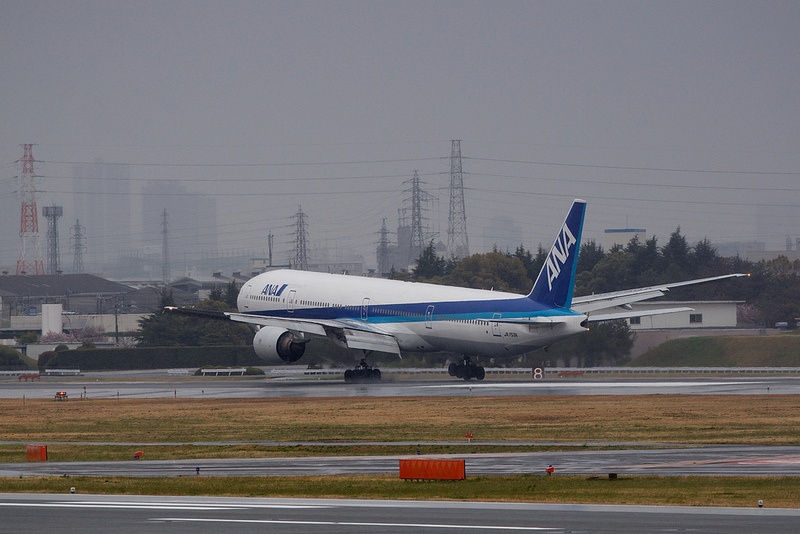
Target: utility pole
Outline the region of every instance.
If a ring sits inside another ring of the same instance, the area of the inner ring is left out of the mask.
[[[83,257],[83,252],[86,248],[85,227],[81,225],[78,218],[75,225],[71,228],[72,234],[70,238],[71,243],[70,247],[73,253],[73,274],[82,274],[84,270]]]
[[[161,228],[162,226],[162,281],[165,286],[170,282],[170,269],[168,245],[168,227],[167,212],[164,208],[162,215]]]
[[[298,207],[298,211],[295,216],[296,220],[296,225],[295,250],[293,262],[293,267],[298,270],[308,271],[307,250],[307,226],[304,214],[301,207]]]
[[[21,208],[19,252],[16,273],[18,275],[30,274],[35,275],[45,275],[41,252],[38,224],[38,216],[36,204],[36,193],[34,169],[34,160],[32,154],[32,144],[23,144],[24,155],[20,161],[22,165],[22,172],[20,180]]]
[[[388,231],[386,225],[386,219],[383,217],[382,226],[380,232],[380,236],[377,253],[378,267],[378,275],[383,276],[389,272],[388,247],[389,242],[388,237]]]
[[[415,169],[411,184],[411,210],[410,243],[408,253],[407,263],[410,264],[418,258],[426,245],[425,240],[425,234],[423,224],[423,202],[427,202],[436,198],[431,195],[422,189],[418,171]],[[409,192],[409,189],[404,192]]]
[[[452,140],[450,164],[450,203],[448,237],[448,251],[452,257],[463,259],[469,256],[469,248],[466,221],[461,152],[460,140]]]
[[[268,236],[268,256],[269,266],[272,267],[273,265],[273,245],[274,237],[270,229]]]
[[[62,206],[58,206],[54,204],[50,206],[43,207],[43,216],[48,220],[47,243],[47,257],[48,261],[47,268],[47,274],[52,275],[60,274],[60,257],[58,231],[57,221],[59,217],[63,216],[63,210]]]

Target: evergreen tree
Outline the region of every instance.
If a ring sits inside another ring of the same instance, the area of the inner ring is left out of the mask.
[[[514,256],[510,257],[497,251],[486,254],[475,254],[458,262],[452,273],[442,278],[441,281],[446,284],[481,289],[490,289],[527,294],[530,290],[533,282],[527,277],[527,273],[520,259]]]
[[[217,283],[211,289],[209,293],[209,297],[208,298],[212,300],[224,302],[223,292],[221,288]]]
[[[236,310],[239,291],[239,287],[235,280],[231,280],[227,285],[223,294],[223,301],[227,304],[230,309]]]
[[[589,240],[580,245],[577,268],[577,273],[588,271],[590,271],[606,256],[602,246],[597,244],[595,240]]]
[[[443,276],[447,274],[448,262],[443,257],[437,256],[433,239],[430,242],[421,253],[420,257],[415,261],[416,265],[412,272],[414,280],[430,280],[434,278]]]

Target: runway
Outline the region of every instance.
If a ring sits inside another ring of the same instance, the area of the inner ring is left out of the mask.
[[[681,476],[688,475],[729,476],[800,476],[800,447],[715,446],[657,449],[588,450],[437,455],[425,455],[425,443],[417,445],[421,455],[355,456],[182,460],[75,462],[10,463],[0,465],[0,477],[58,476],[114,476],[149,477],[208,476],[273,476],[398,474],[399,458],[452,458],[465,460],[467,476],[540,474],[551,464],[559,475],[593,475],[606,477],[611,473],[619,475]]]
[[[85,395],[93,399],[112,398],[264,398],[289,397],[349,397],[456,396],[480,395],[485,396],[541,395],[639,395],[646,394],[725,395],[800,394],[800,377],[670,378],[593,378],[571,379],[547,378],[543,380],[498,378],[468,382],[448,377],[429,379],[395,379],[389,374],[383,382],[375,384],[345,384],[342,379],[275,378],[241,378],[169,379],[166,370],[158,371],[112,372],[87,373],[75,378],[48,377],[36,382],[19,382],[16,378],[0,380],[0,398],[52,399],[56,391],[66,391],[71,399]]]
[[[294,534],[302,532],[339,533],[544,532],[551,533],[582,532],[636,533],[649,532],[695,532],[729,534],[733,532],[793,532],[800,517],[800,509],[732,508],[533,504],[478,502],[456,502],[198,497],[0,494],[0,533],[80,532],[84,534],[105,533],[113,526],[115,534],[128,534],[141,532],[201,534],[223,532],[238,534],[264,532]]]
[[[460,502],[422,502],[294,499],[94,496],[68,495],[0,495],[0,532],[107,532],[110,524],[118,534],[137,532],[203,533],[218,532],[381,532],[650,532],[683,531],[720,533],[764,531],[787,532],[795,530],[800,509],[719,508],[521,504]],[[465,382],[449,378],[419,379],[388,379],[379,384],[345,384],[341,379],[173,379],[164,371],[88,373],[76,378],[45,378],[40,382],[0,381],[0,398],[52,399],[55,391],[67,391],[71,398],[200,398],[363,397],[537,395],[632,395],[655,394],[714,395],[775,395],[800,394],[800,378],[789,377],[564,379],[494,378],[481,382]],[[608,476],[657,475],[661,476],[700,475],[800,476],[800,447],[699,446],[641,449],[619,443],[620,450],[573,450],[556,452],[426,455],[424,442],[411,444],[420,450],[420,456],[464,458],[468,476],[519,474],[542,474],[548,465],[554,465],[556,475]],[[0,464],[0,476],[96,476],[175,477],[397,474],[398,460],[409,456],[282,458],[147,461],[147,445],[139,443],[146,458],[138,461]],[[590,442],[558,445],[613,445]],[[510,443],[485,443],[500,448]],[[264,441],[260,445],[288,445]]]

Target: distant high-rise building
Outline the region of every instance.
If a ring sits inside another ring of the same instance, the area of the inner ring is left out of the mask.
[[[786,248],[785,241],[787,235],[792,236],[800,234],[800,210],[793,206],[777,205],[759,205],[756,209],[756,234],[757,240],[765,243],[766,250],[781,250]]]
[[[103,163],[100,158],[91,163],[74,164],[73,169],[73,208],[76,216],[91,237],[91,246],[84,257],[84,268],[91,272],[100,272],[117,259],[121,252],[130,249],[136,236],[131,234],[132,221],[131,212],[131,174],[129,165]]]
[[[217,252],[216,203],[214,199],[190,191],[178,181],[164,181],[149,181],[142,189],[142,255],[158,258],[158,270],[152,273],[162,277],[163,228],[162,221],[164,211],[168,211],[169,259],[171,273],[180,273],[197,266],[199,261]]]
[[[490,251],[496,248],[499,252],[514,252],[519,246],[523,244],[523,229],[516,223],[514,219],[508,216],[499,216],[491,218],[483,229],[483,247],[485,251]]]
[[[648,239],[646,235],[646,229],[634,228],[623,228],[621,229],[608,229],[604,230],[604,240],[603,244],[605,252],[609,252],[615,249],[616,247],[625,248],[633,238],[637,238],[642,245]]]

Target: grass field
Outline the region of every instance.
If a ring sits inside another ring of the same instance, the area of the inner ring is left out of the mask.
[[[398,397],[239,399],[182,399],[96,400],[57,402],[46,400],[0,400],[0,441],[61,442],[122,442],[143,443],[276,440],[333,442],[338,441],[465,441],[464,434],[471,433],[476,441],[602,441],[785,445],[800,445],[800,396],[785,395],[730,396],[640,395],[632,396],[590,396]]]
[[[466,444],[465,433],[473,433],[473,441],[520,441],[585,443],[602,448],[604,442],[658,443],[705,443],[773,445],[800,445],[800,396],[729,396],[640,395],[634,396],[574,396],[395,398],[171,399],[55,401],[43,400],[0,400],[0,440],[47,444],[51,461],[130,460],[135,449],[144,449],[146,459],[372,454],[413,454],[392,441],[463,442],[463,445],[426,446],[426,453],[454,453],[489,452],[493,446]],[[524,475],[507,477],[474,477],[462,482],[409,483],[392,476],[336,477],[187,477],[176,479],[98,478],[0,478],[0,491],[66,492],[73,485],[82,493],[178,494],[489,500],[725,506],[752,506],[760,498],[773,507],[800,507],[800,485],[794,477],[628,477],[614,481],[580,477]],[[187,445],[192,442],[229,442],[262,440],[318,442],[389,442],[384,445],[331,446]],[[0,447],[0,462],[24,462],[24,446],[4,445]],[[523,446],[502,450],[534,450]],[[125,441],[136,445],[105,445]]]

